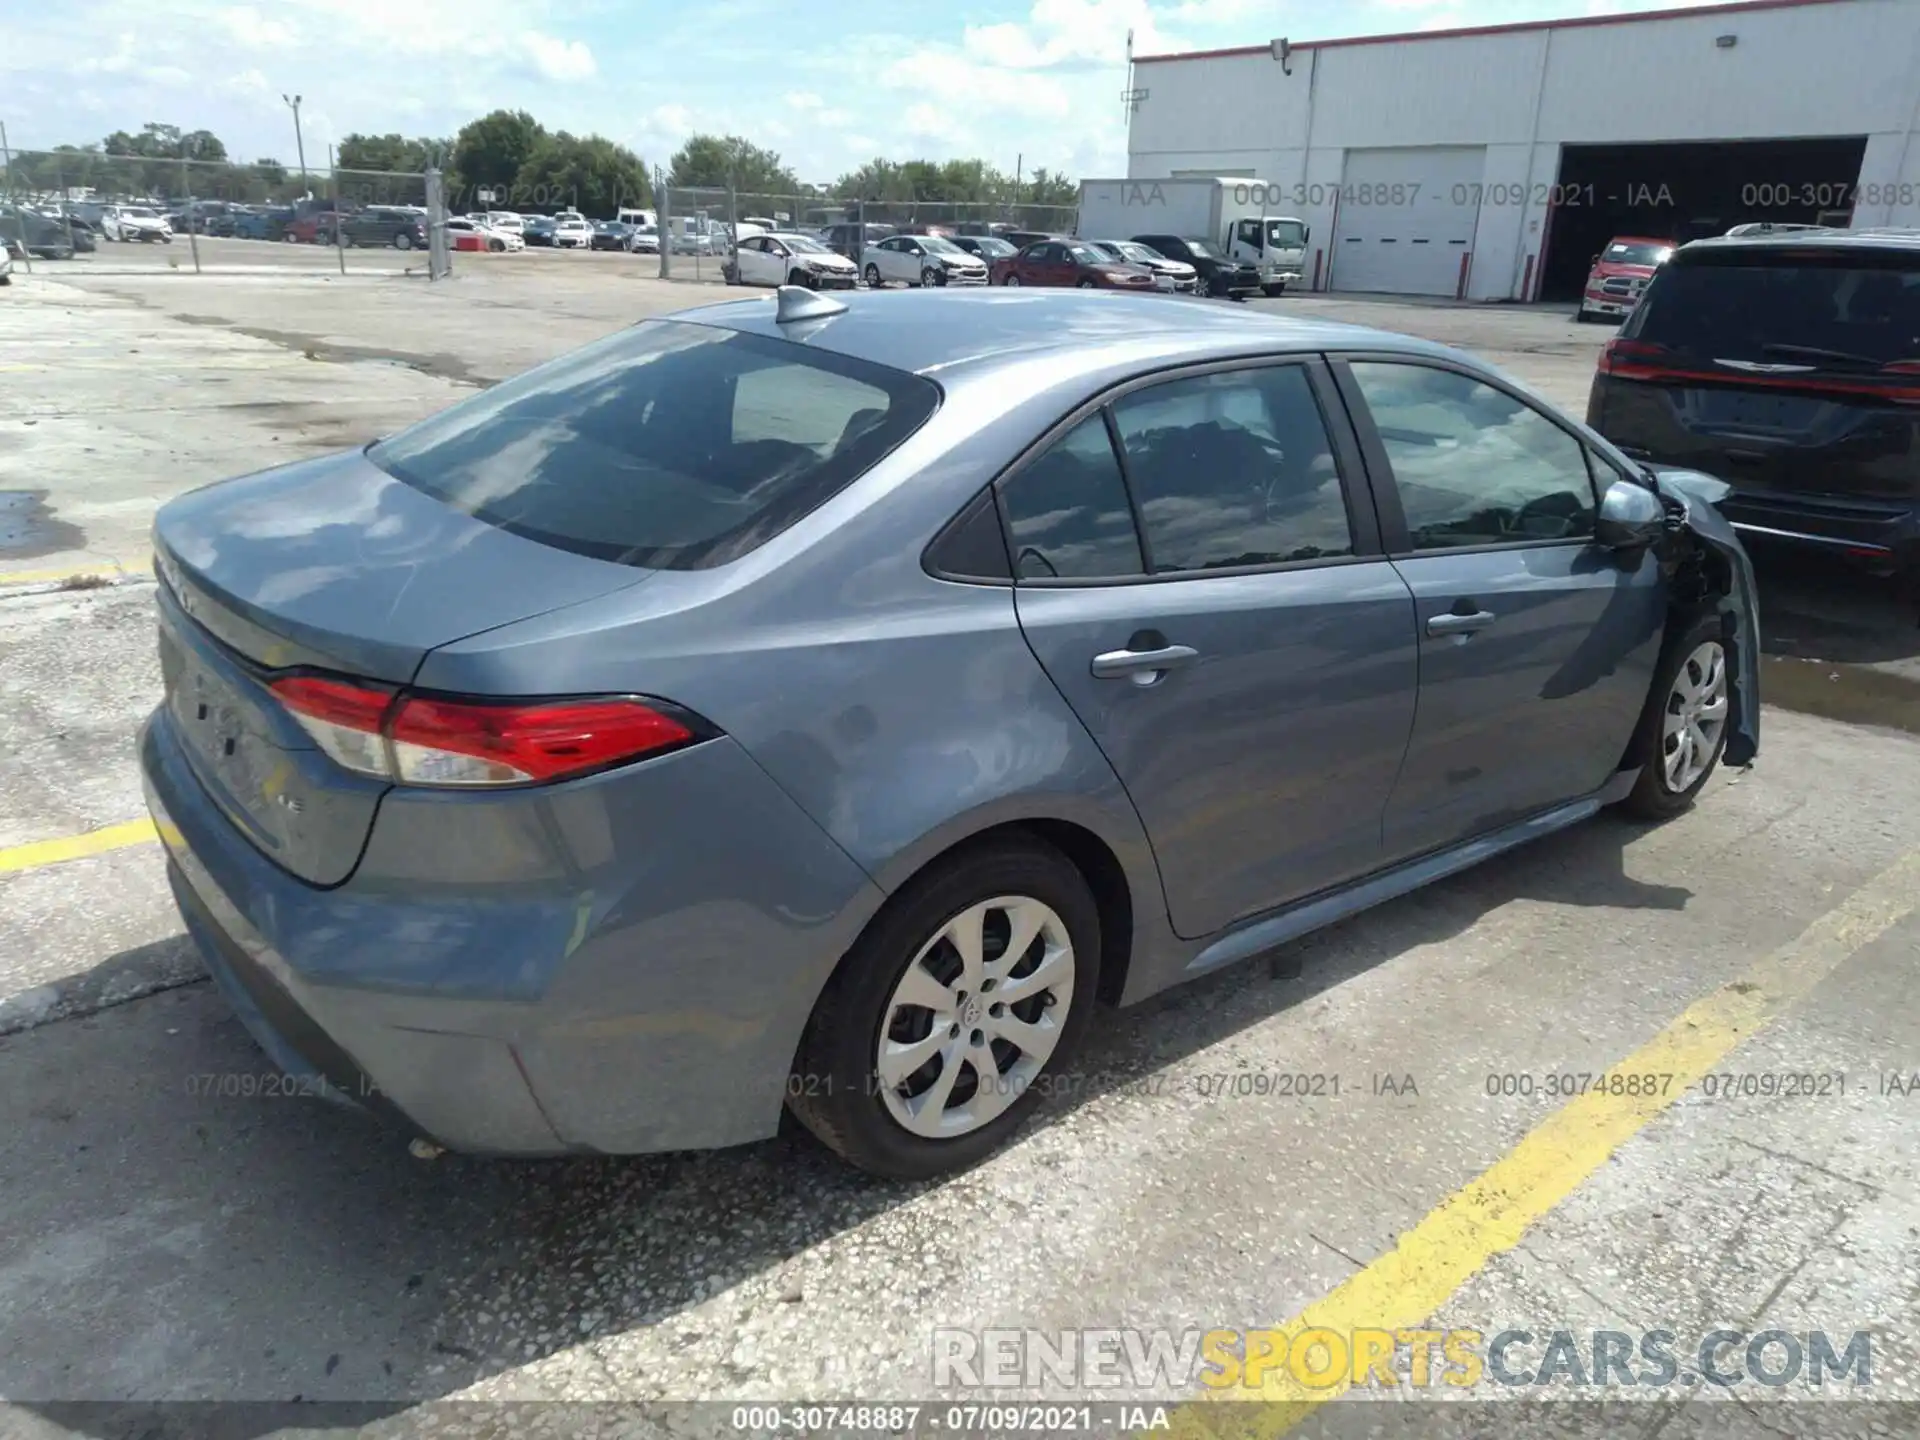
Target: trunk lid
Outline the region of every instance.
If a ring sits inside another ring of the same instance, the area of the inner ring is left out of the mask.
[[[329,759],[268,688],[276,671],[317,668],[399,688],[412,680],[426,654],[437,646],[640,583],[653,572],[565,553],[489,525],[390,477],[358,451],[311,460],[203,488],[164,505],[154,526],[165,708],[198,779],[236,827],[289,872],[320,886],[343,882],[357,864],[387,782],[347,771]]]

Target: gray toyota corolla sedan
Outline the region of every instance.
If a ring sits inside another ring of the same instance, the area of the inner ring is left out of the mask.
[[[1747,764],[1759,740],[1752,574],[1704,475],[1649,471],[1501,374],[1457,352],[1396,335],[1188,300],[1039,291],[828,297],[791,290],[640,323],[366,447],[213,485],[165,505],[154,526],[165,699],[143,730],[140,756],[183,917],[235,1010],[277,1063],[314,1090],[376,1108],[448,1147],[513,1156],[723,1146],[772,1135],[785,1107],[855,1165],[907,1177],[972,1163],[1004,1139],[1043,1094],[1073,1088],[1073,1049],[1099,1001],[1126,1005],[1620,803],[1651,819],[1686,808],[1722,756]]]

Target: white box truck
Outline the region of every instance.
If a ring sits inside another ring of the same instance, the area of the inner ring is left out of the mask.
[[[1170,234],[1183,239],[1209,241],[1234,259],[1249,261],[1259,269],[1264,293],[1274,296],[1301,279],[1309,227],[1297,217],[1275,213],[1284,187],[1242,177],[1084,180],[1081,185],[1076,235],[1085,239],[1124,239],[1143,234]]]

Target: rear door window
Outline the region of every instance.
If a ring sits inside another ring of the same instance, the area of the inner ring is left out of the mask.
[[[490,524],[570,552],[637,566],[690,569],[727,563],[772,538],[865,472],[923,424],[938,406],[940,390],[922,377],[781,340],[679,321],[646,321],[495,387],[369,448],[369,457],[394,477]]]
[[[1175,380],[1123,396],[1113,407],[1155,574],[1183,573],[1344,557],[1355,551],[1341,480],[1323,420],[1304,367],[1296,364],[1232,371]]]
[[[1808,364],[1818,371],[1870,372],[1901,361],[1920,365],[1920,254],[1865,255],[1810,251],[1801,256],[1760,250],[1675,260],[1660,272],[1622,334],[1696,358],[1776,365]]]

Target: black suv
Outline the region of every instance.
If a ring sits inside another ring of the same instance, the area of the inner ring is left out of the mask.
[[[1600,359],[1588,405],[1588,423],[1635,458],[1704,470],[1734,486],[1719,508],[1747,538],[1822,547],[1882,573],[1920,574],[1920,230],[1834,230],[1724,237],[1693,242],[1674,252]]]
[[[1209,242],[1185,239],[1177,236],[1143,234],[1130,237],[1134,242],[1146,245],[1168,259],[1193,265],[1198,275],[1199,293],[1216,297],[1243,300],[1249,295],[1263,293],[1261,278],[1257,267],[1248,262],[1230,259]]]
[[[345,246],[390,246],[400,249],[424,248],[428,242],[425,220],[418,212],[402,208],[373,206],[347,215],[340,222],[341,243]]]

